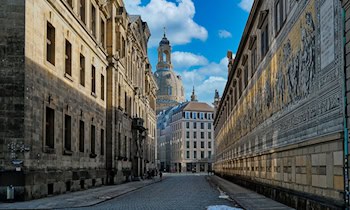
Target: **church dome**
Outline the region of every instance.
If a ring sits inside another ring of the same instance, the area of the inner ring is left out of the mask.
[[[175,106],[180,103],[185,101],[183,84],[180,76],[175,73],[172,68],[171,59],[171,48],[169,40],[167,38],[165,32],[163,37],[159,44],[158,51],[158,60],[157,69],[154,75],[157,84],[159,88],[157,92],[157,112],[167,109],[168,107]]]

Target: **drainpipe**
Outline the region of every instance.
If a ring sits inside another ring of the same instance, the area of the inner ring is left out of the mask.
[[[348,138],[347,117],[347,106],[346,85],[346,58],[345,54],[346,50],[346,40],[345,25],[346,19],[345,14],[345,10],[343,7],[342,11],[343,27],[343,44],[344,67],[343,72],[344,70],[343,85],[343,91],[344,97],[343,99],[344,115],[343,119],[344,123],[344,134],[343,151],[344,161],[343,166],[344,180],[344,199],[345,209],[348,210],[349,208],[349,187],[348,166]]]

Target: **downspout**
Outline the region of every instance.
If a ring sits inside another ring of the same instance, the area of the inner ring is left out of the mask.
[[[349,208],[349,187],[348,166],[348,138],[347,117],[347,106],[346,85],[346,64],[345,60],[346,44],[346,38],[345,27],[346,19],[345,14],[345,10],[343,7],[342,11],[343,29],[343,53],[344,63],[343,76],[344,74],[343,81],[343,92],[344,96],[343,100],[344,118],[343,116],[344,126],[344,134],[343,151],[344,163],[343,163],[344,183],[344,199],[345,209],[348,210]]]

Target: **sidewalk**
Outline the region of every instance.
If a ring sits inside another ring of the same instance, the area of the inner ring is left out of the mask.
[[[214,175],[210,176],[207,176],[208,181],[217,186],[221,190],[225,192],[228,196],[239,204],[243,208],[247,210],[290,210],[294,209],[264,196],[255,192],[242,187],[226,180]]]
[[[55,208],[56,209],[68,208],[85,207],[94,205],[114,198],[133,191],[158,182],[161,180],[157,177],[152,180],[135,181],[123,184],[108,186],[104,186],[81,191],[74,192],[60,195],[42,198],[40,199],[22,202],[10,203],[0,203],[0,209],[51,209]]]

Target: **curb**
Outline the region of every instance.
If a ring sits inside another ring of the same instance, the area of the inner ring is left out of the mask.
[[[241,208],[245,210],[248,209],[244,206],[245,205],[235,199],[231,194],[226,192],[223,188],[222,185],[219,184],[219,181],[215,180],[214,180],[209,176],[208,176],[206,177],[208,182],[212,184],[222,191],[226,193],[226,195],[228,195],[230,199],[232,199],[237,205],[238,203],[238,208]],[[212,175],[215,176],[217,175]]]
[[[136,188],[132,190],[124,192],[120,194],[113,196],[107,198],[97,202],[93,204],[77,206],[69,207],[70,206],[55,208],[50,208],[53,209],[62,209],[73,208],[71,209],[77,208],[88,207],[92,207],[94,206],[102,203],[113,199],[127,194],[138,190],[148,186],[162,181],[163,180],[159,180],[152,182]],[[164,181],[164,178],[163,179]]]

